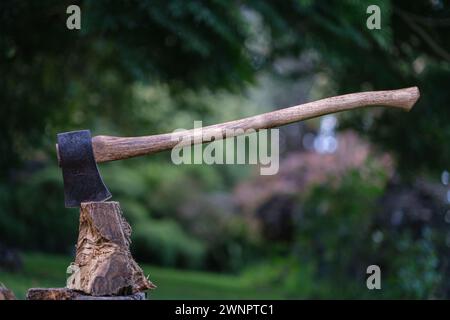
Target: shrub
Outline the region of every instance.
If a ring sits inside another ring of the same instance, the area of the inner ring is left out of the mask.
[[[138,224],[134,228],[132,239],[133,243],[131,247],[133,253],[140,260],[165,266],[177,267],[196,268],[201,267],[202,261],[205,251],[205,246],[199,241],[191,237],[184,232],[176,222],[169,220],[149,220]]]

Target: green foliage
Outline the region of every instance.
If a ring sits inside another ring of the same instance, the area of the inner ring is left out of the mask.
[[[370,237],[374,210],[377,199],[381,196],[386,182],[386,175],[378,168],[374,168],[365,172],[353,171],[343,177],[341,181],[334,188],[328,184],[318,186],[312,190],[302,206],[302,213],[298,223],[298,236],[293,254],[298,258],[299,263],[312,264],[315,271],[314,278],[322,282],[329,282],[325,287],[332,288],[339,288],[341,297],[348,295],[358,296],[353,292],[355,284],[359,284],[360,291],[365,292],[365,274],[363,273],[369,264],[366,263],[372,259],[370,249],[372,241]],[[327,292],[332,296],[334,292]],[[312,295],[317,294],[313,290]],[[302,280],[299,278],[296,283]]]
[[[160,2],[146,1],[86,1],[81,4],[87,13],[85,22],[84,37],[101,35],[103,41],[116,44],[117,52],[120,56],[121,65],[131,74],[143,79],[158,77],[164,81],[178,81],[201,86],[220,86],[227,85],[233,88],[251,78],[252,69],[247,51],[242,45],[248,36],[247,23],[242,17],[238,2],[220,1],[209,2],[173,0]]]
[[[356,129],[384,148],[394,153],[398,159],[398,168],[404,177],[410,177],[421,171],[438,173],[447,167],[450,162],[450,150],[447,146],[450,139],[449,111],[450,95],[446,87],[450,79],[450,39],[442,35],[448,32],[448,27],[438,22],[444,17],[448,17],[450,10],[448,3],[444,3],[439,7],[424,1],[353,1],[321,2],[316,15],[312,15],[312,21],[316,17],[320,18],[312,30],[308,30],[311,46],[317,50],[321,56],[327,75],[331,78],[332,87],[338,93],[347,93],[361,90],[399,88],[417,85],[421,92],[421,98],[418,103],[408,115],[398,112],[371,113],[366,111],[344,114],[345,121],[342,127]],[[368,4],[379,4],[382,10],[382,30],[371,31],[361,26],[365,21],[365,9]]]
[[[252,66],[249,52],[242,45],[247,37],[247,22],[242,19],[238,4],[225,1],[203,2],[174,0],[161,2],[145,1],[79,1],[83,19],[81,32],[71,32],[65,27],[66,7],[74,2],[66,1],[17,2],[7,0],[0,4],[1,23],[0,50],[1,89],[0,98],[2,102],[0,131],[2,135],[0,166],[2,170],[18,166],[18,160],[24,160],[26,154],[46,143],[49,148],[56,132],[76,127],[93,127],[104,118],[112,120],[113,127],[128,126],[130,108],[133,104],[131,89],[136,81],[169,82],[172,88],[183,87],[238,88],[253,78]]]
[[[252,283],[281,284],[288,295],[295,298],[305,297],[312,298],[351,298],[416,299],[445,298],[448,285],[446,274],[448,244],[445,239],[447,232],[434,223],[420,224],[407,221],[401,226],[392,227],[390,213],[388,221],[384,221],[380,200],[385,188],[386,175],[376,167],[368,170],[350,172],[337,183],[330,185],[318,185],[306,197],[302,197],[300,216],[297,222],[297,240],[285,248],[286,252],[264,265],[253,268],[248,271]],[[368,290],[366,286],[366,268],[373,264],[381,267],[381,290]],[[417,212],[408,212],[404,214],[414,216]]]
[[[64,196],[60,179],[60,171],[56,168],[48,168],[33,174],[25,173],[16,177],[14,193],[9,191],[2,193],[4,199],[0,204],[0,233],[3,242],[10,245],[34,250],[39,249],[62,252],[71,252],[77,236],[78,222],[78,214],[76,210],[65,208],[61,200]]]
[[[400,234],[387,235],[386,243],[383,247],[385,260],[389,259],[393,262],[388,274],[385,288],[391,292],[386,296],[393,299],[397,295],[406,298],[416,299],[441,298],[446,294],[439,289],[447,287],[446,278],[442,269],[442,259],[440,259],[439,247],[441,243],[432,237],[439,232],[428,227],[424,230],[422,238],[416,239],[407,231]],[[397,259],[389,258],[393,256]]]
[[[144,261],[148,261],[160,265],[175,267],[201,268],[202,264],[202,259],[205,253],[205,245],[199,241],[194,239],[185,233],[176,222],[164,220],[165,221],[151,220],[136,224],[134,229],[133,240],[133,252]]]

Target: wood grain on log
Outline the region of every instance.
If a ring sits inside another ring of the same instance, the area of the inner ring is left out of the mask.
[[[92,144],[96,162],[104,162],[129,158],[158,152],[170,149],[179,144],[180,140],[187,141],[183,146],[201,143],[210,142],[212,137],[217,140],[236,136],[250,129],[257,130],[271,128],[332,113],[354,109],[367,106],[385,106],[409,111],[421,95],[417,87],[411,87],[397,90],[362,92],[332,97],[304,104],[278,110],[254,116],[205,127],[201,130],[196,129],[180,132],[138,137],[97,136],[92,138]]]
[[[77,245],[75,261],[69,266],[67,271],[70,275],[66,283],[67,288],[79,291],[92,296],[114,296],[129,295],[155,288],[155,285],[146,278],[142,270],[133,259],[129,250],[131,232],[131,228],[124,218],[118,202],[90,202],[81,204],[79,234]]]
[[[32,288],[28,290],[26,298],[28,300],[145,300],[145,293],[142,292],[131,295],[123,296],[94,296],[86,295],[80,292],[66,288]]]

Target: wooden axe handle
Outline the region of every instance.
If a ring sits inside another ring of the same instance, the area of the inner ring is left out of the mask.
[[[158,152],[170,149],[177,145],[181,140],[190,142],[183,145],[197,144],[211,141],[213,136],[216,140],[235,136],[240,134],[244,131],[251,129],[257,130],[271,128],[332,113],[364,107],[377,105],[398,108],[409,111],[418,99],[420,95],[418,87],[411,87],[402,89],[386,91],[376,91],[356,93],[332,97],[304,104],[278,110],[242,119],[190,130],[182,132],[136,137],[97,136],[92,138],[92,143],[96,162],[104,162],[129,158]]]

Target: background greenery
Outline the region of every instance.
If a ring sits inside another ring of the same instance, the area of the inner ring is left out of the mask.
[[[283,148],[280,174],[268,181],[257,176],[255,168],[247,166],[173,166],[168,153],[101,165],[102,176],[133,227],[133,252],[138,261],[160,266],[148,268],[162,298],[183,298],[202,287],[203,275],[191,283],[184,268],[220,273],[209,290],[211,297],[227,297],[248,287],[256,299],[260,287],[273,291],[273,298],[449,298],[450,194],[448,185],[450,126],[450,69],[449,4],[444,1],[323,1],[301,0],[279,1],[184,1],[14,1],[8,0],[0,2],[0,265],[7,272],[0,273],[0,281],[23,292],[26,285],[63,285],[65,267],[72,256],[77,233],[77,211],[63,208],[62,182],[54,148],[56,132],[90,128],[94,134],[139,135],[168,132],[180,127],[191,128],[195,119],[211,124],[335,94],[377,89],[391,89],[418,85],[422,98],[409,114],[373,109],[339,115],[340,127],[365,142],[366,157],[351,168],[339,163],[340,155],[320,155],[299,142],[309,133],[316,134],[320,127],[318,120],[289,126],[282,130]],[[365,288],[367,265],[380,264],[383,274],[383,289],[376,293]],[[82,9],[82,30],[70,32],[65,26],[67,5],[77,3]],[[366,29],[366,7],[375,3],[382,9],[382,30]],[[29,253],[12,261],[8,253],[31,251],[65,255],[68,259]],[[278,184],[289,185],[288,176],[298,186],[286,194],[273,187]],[[358,155],[359,149],[349,149],[345,163]],[[267,191],[264,197],[257,197],[257,185]],[[326,166],[328,175],[323,178],[320,165]],[[379,160],[386,154],[392,161]],[[234,283],[221,290],[222,283]],[[187,284],[193,291],[182,291]]]

